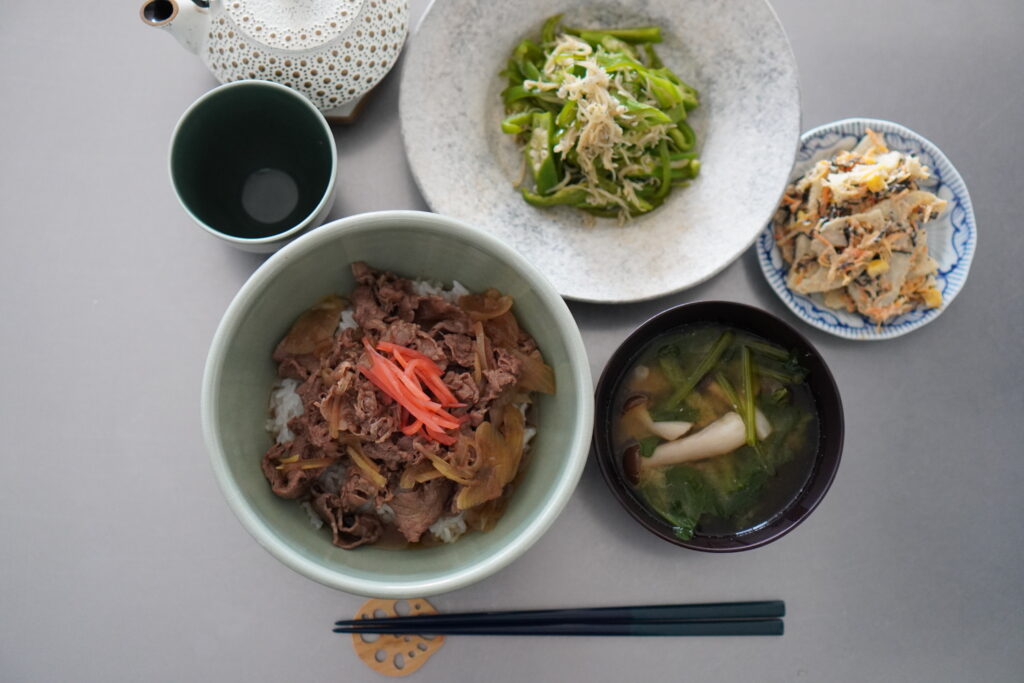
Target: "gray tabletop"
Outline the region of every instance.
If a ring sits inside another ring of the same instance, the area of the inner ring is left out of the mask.
[[[262,259],[227,248],[192,225],[169,190],[165,154],[172,125],[190,102],[215,84],[205,68],[172,40],[138,22],[136,0],[113,3],[3,3],[0,13],[2,79],[0,192],[4,245],[0,253],[0,339],[3,453],[0,492],[0,678],[13,681],[374,680],[345,639],[328,633],[331,621],[351,615],[363,599],[320,586],[287,569],[254,543],[229,511],[214,482],[199,431],[198,389],[207,347],[226,304]],[[1016,275],[1023,260],[1021,176],[1011,164],[1023,147],[1022,4],[1014,1],[901,3],[777,0],[776,7],[792,41],[802,76],[804,128],[851,115],[896,120],[935,141],[958,167],[972,192],[980,236],[972,274],[959,297],[938,321],[902,339],[873,344],[846,342],[802,326],[830,363],[843,394],[849,435],[839,476],[823,504],[803,526],[775,544],[749,553],[715,556],[681,550],[652,537],[621,511],[592,465],[552,529],[523,557],[487,581],[433,600],[443,610],[782,598],[789,605],[785,637],[753,639],[451,639],[413,680],[519,680],[856,681],[1018,681],[1024,669],[1024,524],[1024,365],[1018,348],[1024,333],[1024,306]],[[398,132],[397,79],[393,73],[374,94],[356,125],[338,128],[339,192],[332,217],[393,208],[425,209],[405,162]],[[631,306],[573,305],[596,376],[619,341],[644,318],[675,303],[712,297],[752,303],[796,322],[767,287],[750,252],[710,282],[678,295]],[[411,1],[414,20],[428,3]]]

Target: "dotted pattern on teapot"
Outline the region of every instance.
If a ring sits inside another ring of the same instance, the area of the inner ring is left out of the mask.
[[[289,4],[272,0],[224,0],[224,10],[213,19],[202,56],[208,67],[221,82],[254,79],[275,81],[303,93],[319,108],[326,111],[359,97],[379,82],[395,63],[405,40],[408,22],[408,7],[405,0],[296,0]]]

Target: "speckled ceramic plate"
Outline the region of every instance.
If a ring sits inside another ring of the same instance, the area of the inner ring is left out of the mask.
[[[787,268],[775,243],[770,222],[757,241],[756,250],[762,270],[774,291],[793,312],[806,323],[837,336],[855,340],[879,340],[897,337],[919,328],[937,318],[953,301],[965,282],[977,242],[977,233],[971,200],[963,180],[951,162],[931,141],[898,124],[878,119],[850,118],[823,125],[804,133],[789,182],[794,181],[817,162],[845,149],[852,149],[868,127],[884,135],[885,142],[891,149],[917,155],[931,171],[932,178],[920,187],[947,201],[948,205],[942,216],[926,224],[929,253],[938,263],[937,284],[942,293],[942,304],[939,308],[913,310],[880,327],[858,314],[826,308],[820,295],[807,296],[794,293],[785,284]]]
[[[771,7],[763,0],[622,0],[616,3],[534,0],[498,3],[481,0],[447,0],[433,3],[410,42],[404,60],[400,96],[402,132],[412,172],[431,209],[477,225],[510,243],[550,278],[563,296],[579,300],[610,303],[647,299],[691,287],[721,271],[754,241],[782,194],[799,139],[800,107],[796,66],[788,41]],[[512,137],[501,133],[503,78],[499,75],[512,49],[522,38],[536,34],[547,16],[562,11],[569,23],[592,26],[659,25],[665,38],[658,51],[665,63],[700,92],[701,104],[691,115],[702,165],[700,176],[688,187],[676,189],[662,207],[623,226],[606,218],[590,225],[581,212],[570,208],[543,210],[527,205],[515,188],[523,162]]]

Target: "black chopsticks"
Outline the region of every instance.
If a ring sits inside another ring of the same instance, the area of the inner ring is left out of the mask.
[[[409,616],[392,618],[344,620],[335,623],[334,633],[367,633],[454,635],[552,635],[669,636],[782,635],[785,606],[781,600],[752,602],[635,606],[619,607],[483,612]]]

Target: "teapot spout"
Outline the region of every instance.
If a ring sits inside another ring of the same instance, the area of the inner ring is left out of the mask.
[[[198,54],[204,42],[203,38],[208,31],[209,14],[207,9],[209,2],[202,0],[145,0],[140,9],[140,17],[145,24],[167,30],[190,52]]]

